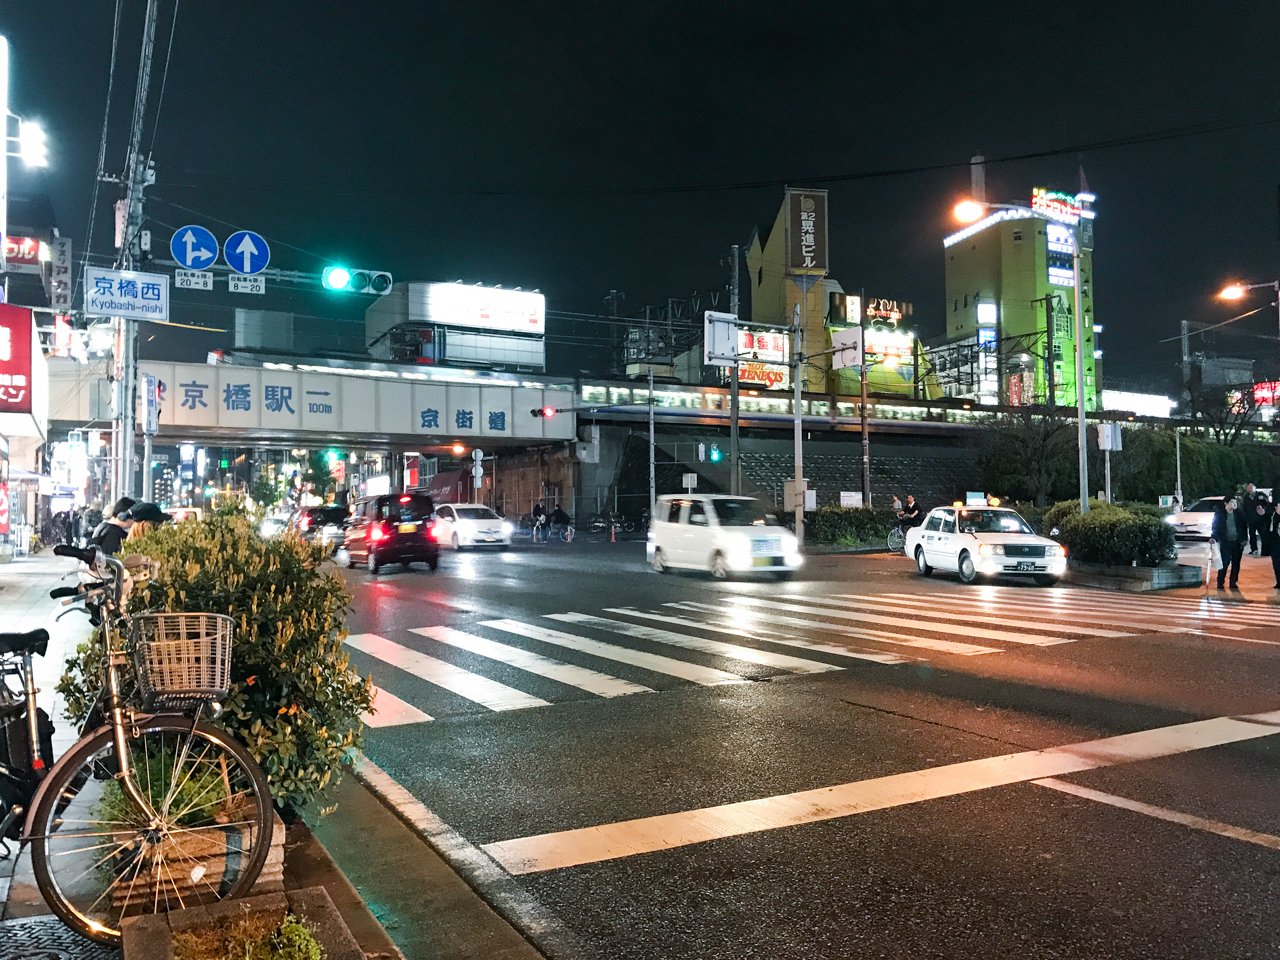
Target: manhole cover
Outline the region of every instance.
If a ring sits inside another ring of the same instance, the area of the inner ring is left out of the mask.
[[[44,916],[0,922],[0,960],[119,960],[120,951],[93,943],[75,934],[55,917]]]

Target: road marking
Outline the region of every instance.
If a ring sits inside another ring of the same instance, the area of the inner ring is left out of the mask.
[[[1035,618],[1035,614],[1029,611],[1022,617],[1007,617],[978,614],[963,610],[947,612],[945,601],[939,602],[929,595],[918,595],[910,599],[893,596],[873,596],[849,594],[837,594],[835,599],[812,597],[802,598],[813,603],[823,605],[878,609],[883,609],[882,603],[891,607],[902,606],[911,610],[953,619],[962,618],[969,622],[1025,628],[1046,629],[1057,633],[1091,637],[1107,637],[1112,638],[1128,636],[1130,631],[1114,631],[1100,628],[1063,625]]]
[[[676,659],[634,650],[511,619],[498,619],[479,622],[484,626],[575,650],[606,659],[627,663],[651,671],[677,677],[701,685],[715,685],[750,682],[746,678],[729,672],[701,666]]]
[[[373,689],[374,695],[373,709],[363,715],[362,719],[367,726],[375,728],[413,724],[430,721],[432,717],[382,688],[375,685]]]
[[[914,658],[865,650],[853,650],[846,647],[816,642],[786,634],[764,634],[747,632],[742,624],[734,624],[721,621],[705,621],[626,608],[609,608],[607,612],[739,637],[747,637],[764,642],[781,644],[841,657],[869,660],[873,662],[892,664],[911,662]]]
[[[428,656],[375,634],[351,634],[345,642],[352,647],[428,682],[495,711],[501,711],[549,705],[546,701],[480,676],[448,663]]]
[[[1057,591],[1043,588],[1034,592],[1022,589],[981,586],[974,590],[971,596],[950,598],[957,602],[997,604],[1034,595],[1044,602],[1060,608],[1076,608],[1095,613],[1099,608],[1114,609],[1124,613],[1140,612],[1154,615],[1215,620],[1228,620],[1241,618],[1267,626],[1280,625],[1280,615],[1260,604],[1230,603],[1208,599],[1161,596],[1157,598],[1135,596],[1130,598],[1095,594],[1084,591]],[[894,593],[887,596],[910,598],[920,594]]]
[[[579,666],[569,664],[516,647],[479,637],[448,627],[413,628],[412,632],[524,670],[605,697],[654,692],[651,688]]]
[[[571,612],[548,615],[550,619],[617,633],[631,637],[675,646],[721,657],[730,658],[800,674],[838,671],[843,668],[835,665],[730,643],[697,637],[624,621]]]
[[[753,610],[743,612],[758,621],[812,629],[817,628],[823,631],[859,639],[868,639],[898,645],[968,656],[1003,652],[1001,648],[994,648],[934,638],[922,638],[906,634],[860,629],[834,624],[821,624],[799,618],[768,614]],[[666,606],[686,610],[720,613],[720,608],[710,604],[691,602],[663,604]],[[731,616],[737,611],[731,610],[727,613]]]
[[[995,756],[822,788],[698,809],[490,843],[481,848],[512,874],[527,874],[628,857],[731,837],[839,818],[971,792],[1124,763],[1153,759],[1280,734],[1280,710],[1251,716],[1214,718],[1041,750]]]
[[[1087,788],[1053,778],[1033,780],[1033,784],[1116,807],[1225,837],[1254,844],[1280,851],[1280,837],[1152,805]]]
[[[752,605],[862,623],[874,623],[902,628],[913,628],[918,630],[1015,643],[1026,645],[1046,646],[1075,642],[1072,638],[1052,637],[1033,637],[1007,632],[925,619],[915,616],[892,617],[868,612],[851,613],[841,610],[798,605],[746,596],[736,596],[728,598],[731,603]],[[791,595],[789,599],[800,600],[810,598]]]

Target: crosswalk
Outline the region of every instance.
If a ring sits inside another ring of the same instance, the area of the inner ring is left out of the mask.
[[[408,629],[394,639],[371,633],[354,633],[346,639],[362,672],[371,673],[376,687],[375,711],[365,719],[372,727],[404,727],[451,715],[512,711],[587,699],[629,698],[684,686],[716,687],[788,675],[803,676],[876,666],[893,667],[948,657],[976,657],[1151,634],[1192,634],[1215,640],[1280,646],[1280,608],[1193,598],[1118,596],[1070,588],[1032,589],[980,585],[973,589],[939,592],[836,593],[827,595],[726,593],[713,598],[662,603],[651,608],[616,606],[589,612],[569,610],[539,617],[480,619],[462,626],[426,626]]]

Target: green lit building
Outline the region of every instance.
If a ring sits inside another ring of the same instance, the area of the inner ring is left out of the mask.
[[[944,394],[985,404],[1025,405],[1050,403],[1075,407],[1077,398],[1074,254],[1078,242],[1081,252],[1080,289],[1084,328],[1084,390],[1087,409],[1098,409],[1100,351],[1093,302],[1093,194],[1062,194],[1037,187],[1028,205],[986,204],[982,218],[945,238],[945,336],[927,348],[927,355]]]

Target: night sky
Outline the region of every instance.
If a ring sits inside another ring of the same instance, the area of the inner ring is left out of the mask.
[[[848,287],[916,303],[915,323],[926,338],[942,332],[943,253],[951,205],[968,187],[967,159],[1060,150],[1058,155],[989,166],[989,198],[1022,202],[1034,184],[1075,190],[1080,163],[1097,198],[1096,299],[1109,377],[1163,387],[1177,357],[1176,344],[1152,345],[1177,333],[1180,319],[1209,323],[1233,315],[1211,297],[1227,277],[1272,281],[1278,272],[1277,186],[1280,182],[1280,30],[1274,5],[1055,4],[665,3],[367,3],[185,0],[180,7],[154,152],[158,175],[149,206],[158,249],[167,247],[169,226],[203,222],[224,239],[233,225],[256,229],[273,241],[272,266],[316,272],[328,259],[392,271],[398,279],[455,280],[541,288],[552,311],[602,312],[610,288],[626,291],[624,313],[726,283],[721,257],[775,215],[783,185],[830,181],[832,274]],[[6,0],[0,26],[13,45],[13,110],[45,123],[54,165],[39,177],[17,175],[14,190],[48,190],[63,231],[84,244],[105,99],[114,4],[101,0]],[[141,35],[143,0],[124,0],[107,169],[121,168]],[[360,319],[364,304],[327,297],[277,295],[238,304]],[[227,337],[160,329],[147,354],[197,360]],[[182,292],[180,321],[229,326],[228,297]],[[1225,348],[1266,358],[1276,355],[1274,312],[1265,311],[1237,328],[1272,338],[1232,337]],[[93,252],[109,254],[113,186],[99,200]],[[175,0],[162,0],[152,103],[158,93]],[[1216,131],[1123,146],[1075,148],[1187,129]],[[552,353],[574,345],[567,329],[553,326]]]

